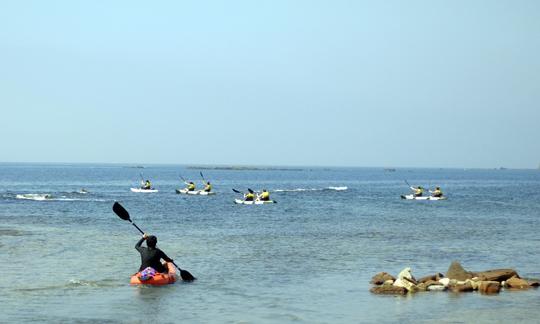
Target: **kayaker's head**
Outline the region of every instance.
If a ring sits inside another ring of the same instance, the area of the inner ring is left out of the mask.
[[[207,184],[210,185],[210,181],[207,181]]]
[[[422,186],[418,186],[418,189],[423,189]]]
[[[440,190],[440,187],[436,187],[436,190]]]
[[[267,192],[267,189],[263,189],[263,192]]]
[[[152,235],[150,237],[149,235],[147,239],[146,240],[147,246],[151,248],[155,248],[157,243],[157,237]]]
[[[191,180],[189,183],[190,184],[194,184]]]

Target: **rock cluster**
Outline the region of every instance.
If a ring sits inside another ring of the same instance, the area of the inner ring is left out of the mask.
[[[477,291],[483,294],[495,294],[500,292],[501,288],[510,289],[528,289],[532,287],[538,287],[540,282],[536,280],[532,280],[522,279],[514,269],[497,269],[478,272],[473,272],[465,270],[459,262],[455,261],[451,263],[446,275],[439,273],[423,277],[417,280],[412,274],[411,268],[407,267],[398,274],[397,278],[385,272],[377,273],[372,279],[370,283],[374,285],[369,291],[375,294],[382,294],[403,295],[423,291],[443,291],[447,290],[455,293]]]

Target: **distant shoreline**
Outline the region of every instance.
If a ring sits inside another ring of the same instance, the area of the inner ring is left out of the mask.
[[[304,168],[298,168],[276,167],[266,167],[244,166],[198,166],[187,166],[186,169],[209,170],[219,170],[242,171],[304,171]]]

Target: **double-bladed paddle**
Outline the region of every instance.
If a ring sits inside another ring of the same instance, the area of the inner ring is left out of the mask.
[[[127,210],[121,205],[117,202],[116,201],[113,205],[113,210],[117,216],[124,220],[126,220],[130,222],[140,233],[144,235],[145,234],[130,218],[130,216]],[[181,269],[174,261],[172,262],[180,272],[180,275],[183,281],[192,281],[197,279],[190,273],[186,270]]]

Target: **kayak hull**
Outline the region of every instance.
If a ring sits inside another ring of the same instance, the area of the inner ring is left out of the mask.
[[[178,275],[177,275],[175,266],[171,262],[167,262],[168,272],[166,273],[159,273],[151,279],[142,282],[139,278],[139,272],[131,276],[130,285],[148,285],[159,286],[171,284],[175,283],[178,279]]]
[[[137,193],[156,193],[159,191],[156,189],[150,189],[134,188],[130,188],[131,191]]]
[[[252,201],[247,201],[239,199],[235,199],[234,203],[235,202],[237,204],[252,205],[256,205],[271,204],[276,203],[276,202],[272,200],[268,201],[262,201],[258,200]]]
[[[447,200],[447,197],[444,196],[440,197],[426,196],[416,197],[413,195],[401,195],[401,199],[412,200]]]
[[[201,190],[189,191],[186,189],[176,189],[176,193],[178,194],[197,195],[205,196],[210,195],[215,195],[215,192],[208,192]]]

